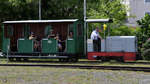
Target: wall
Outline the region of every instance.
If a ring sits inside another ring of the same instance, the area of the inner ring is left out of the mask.
[[[145,2],[145,0],[125,0],[126,3],[125,4],[129,6],[129,9],[127,10],[129,10],[127,15],[131,17],[128,18],[128,25],[134,26],[138,26],[136,22],[138,20],[139,20],[144,17],[144,16],[146,12],[150,12],[150,2]]]

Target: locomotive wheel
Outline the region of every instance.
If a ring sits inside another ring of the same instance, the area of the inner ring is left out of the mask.
[[[104,62],[110,61],[110,59],[106,57],[101,57],[101,61]]]
[[[123,57],[118,57],[116,60],[119,62],[124,62],[124,61]]]

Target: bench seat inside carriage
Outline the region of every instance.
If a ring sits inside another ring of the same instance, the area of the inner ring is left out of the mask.
[[[76,19],[70,20],[46,20],[22,21],[8,21],[4,22],[3,31],[3,53],[7,54],[8,50],[9,51],[9,55],[30,56],[39,56],[39,55],[43,56],[54,55],[54,54],[59,55],[72,55],[83,54],[84,50],[84,40],[83,27],[83,22]],[[58,46],[58,41],[52,38],[47,38],[47,35],[51,29],[55,32],[52,32],[56,35],[58,33],[60,34],[63,42],[62,43],[62,51],[59,51]],[[39,37],[40,49],[36,51],[34,49],[34,42],[33,40],[29,40],[28,38],[31,32],[34,32],[35,36]],[[73,32],[73,38],[71,39],[68,38],[68,35],[70,31]],[[8,47],[9,45],[9,49]]]

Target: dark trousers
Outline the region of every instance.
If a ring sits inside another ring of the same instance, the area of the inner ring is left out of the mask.
[[[93,40],[93,47],[94,51],[99,52],[101,51],[101,39],[97,39],[99,40]]]

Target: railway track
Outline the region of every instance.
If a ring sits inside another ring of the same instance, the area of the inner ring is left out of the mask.
[[[43,64],[0,64],[0,66],[15,66],[30,67],[46,67],[61,68],[66,68],[81,69],[89,69],[104,70],[120,70],[133,71],[137,71],[150,72],[150,67],[136,67],[122,66],[89,66],[85,65],[87,66],[81,65],[57,65]]]

